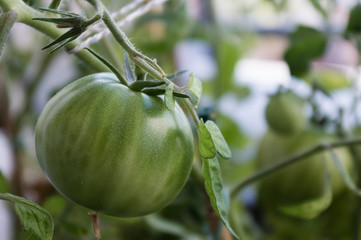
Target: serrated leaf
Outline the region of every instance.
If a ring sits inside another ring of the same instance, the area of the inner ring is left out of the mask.
[[[178,77],[182,75],[187,72],[189,71],[187,70],[184,70],[177,72],[173,74],[167,75],[167,79],[172,80],[173,80]]]
[[[194,73],[190,74],[188,82],[187,87],[192,94],[194,96],[195,100],[193,104],[193,105],[196,110],[198,105],[202,94],[202,84],[200,80],[198,78],[194,77]]]
[[[212,158],[216,156],[216,148],[212,138],[212,136],[211,134],[205,125],[203,121],[203,119],[201,119],[200,124],[198,128],[199,132],[199,143],[200,153],[203,158],[207,158],[208,159]]]
[[[169,110],[173,110],[175,106],[175,102],[173,94],[174,85],[173,84],[169,84],[166,89],[165,92],[165,96],[164,101],[166,106]]]
[[[222,158],[229,159],[232,157],[232,153],[219,128],[213,121],[209,120],[205,123],[205,127],[207,128],[211,135],[215,148],[218,153]]]
[[[49,213],[44,209],[38,205],[21,197],[20,197],[8,193],[0,194],[0,198],[9,201],[13,203],[17,214],[20,219],[23,228],[25,232],[31,230],[36,237],[40,240],[51,240],[53,235],[54,225],[53,220]]]
[[[203,159],[203,174],[205,181],[205,185],[206,191],[210,199],[212,207],[232,235],[234,235],[238,240],[239,238],[231,227],[228,220],[228,207],[225,200],[223,193],[223,184],[221,179],[220,170],[220,166],[217,158],[215,157],[210,159]]]
[[[123,60],[124,68],[126,75],[128,81],[130,82],[134,82],[136,81],[136,77],[134,71],[130,62],[129,56],[127,52],[124,49],[123,54]]]
[[[326,164],[328,164],[324,161],[326,167],[325,174],[325,180],[324,185],[323,192],[321,196],[315,199],[310,200],[303,203],[292,206],[284,206],[280,207],[280,210],[284,213],[288,215],[304,219],[311,219],[317,217],[329,207],[332,201],[332,190],[331,177],[329,169]]]
[[[128,87],[131,89],[135,91],[140,91],[145,88],[150,88],[160,86],[165,84],[165,82],[157,81],[135,81]]]
[[[128,86],[128,84],[124,77],[122,75],[112,64],[96,53],[90,49],[88,48],[85,49],[87,50],[93,55],[100,61],[110,69],[117,77],[120,82],[125,85]]]

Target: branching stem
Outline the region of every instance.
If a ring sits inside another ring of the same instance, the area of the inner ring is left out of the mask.
[[[254,182],[263,178],[268,175],[278,171],[283,168],[305,159],[310,156],[323,150],[327,150],[340,147],[356,145],[361,143],[361,139],[359,138],[357,139],[343,140],[328,144],[321,143],[304,151],[293,156],[289,158],[262,169],[257,172],[244,180],[233,189],[230,196],[234,197],[238,194],[241,189],[250,184]]]

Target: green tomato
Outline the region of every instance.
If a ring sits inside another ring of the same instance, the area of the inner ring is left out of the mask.
[[[285,168],[262,179],[259,186],[259,198],[262,205],[273,208],[278,206],[295,205],[318,198],[322,195],[324,189],[326,169],[329,169],[331,177],[331,185],[333,194],[336,195],[345,189],[345,185],[338,171],[333,163],[330,153],[325,150],[304,159],[299,162]],[[338,139],[322,132],[308,130],[310,131],[304,131],[294,136],[288,137],[282,136],[270,131],[265,134],[259,146],[257,158],[257,164],[258,168],[263,168],[283,160],[308,149],[316,145],[321,142],[332,142]],[[336,148],[335,152],[342,163],[350,173],[352,166],[352,158],[347,148]],[[327,168],[324,166],[327,162]]]
[[[191,128],[187,119],[181,108],[177,104],[172,112],[166,108],[161,98],[147,95],[143,93],[133,91],[119,82],[113,74],[102,73],[84,77],[67,86],[55,95],[46,105],[39,118],[36,128],[36,153],[40,165],[49,180],[62,195],[78,204],[90,209],[109,215],[123,217],[132,217],[145,215],[160,210],[172,201],[183,187],[190,173],[193,160],[193,137]]]
[[[294,134],[300,131],[304,127],[306,120],[304,113],[304,101],[299,97],[290,91],[282,93],[278,93],[270,97],[269,101],[266,107],[265,117],[268,124],[271,129],[280,134],[289,135]]]

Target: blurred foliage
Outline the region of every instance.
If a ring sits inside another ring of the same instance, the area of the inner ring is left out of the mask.
[[[290,40],[290,45],[284,54],[284,58],[288,65],[292,76],[301,77],[308,73],[311,61],[322,55],[326,49],[327,39],[325,35],[319,31],[310,27],[301,25],[289,36]]]

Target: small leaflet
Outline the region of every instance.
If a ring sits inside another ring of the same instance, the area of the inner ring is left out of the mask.
[[[186,70],[182,70],[182,71],[177,72],[173,74],[167,75],[167,77],[169,80],[173,80],[185,73],[189,71]]]
[[[198,126],[199,132],[199,141],[200,153],[202,157],[208,159],[212,158],[216,156],[216,149],[211,134],[205,125],[203,121],[203,119],[201,119],[199,127]]]
[[[150,88],[160,86],[165,84],[165,82],[157,81],[149,81],[145,80],[143,81],[136,81],[132,83],[129,87],[131,89],[135,91],[140,91],[144,89],[145,88]]]
[[[188,82],[187,87],[189,90],[193,95],[195,99],[195,103],[194,101],[193,106],[196,110],[197,109],[199,102],[200,99],[202,94],[202,85],[201,81],[197,78],[195,77],[193,73],[191,73],[189,77],[189,78]]]
[[[209,120],[205,123],[206,128],[207,128],[211,135],[217,152],[221,157],[225,159],[229,159],[232,157],[232,153],[219,128],[213,121]]]

